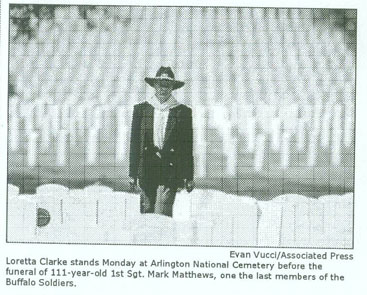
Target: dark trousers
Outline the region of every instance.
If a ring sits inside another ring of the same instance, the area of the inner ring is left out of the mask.
[[[140,203],[141,213],[154,213],[168,216],[172,217],[172,211],[176,193],[177,189],[168,187],[163,185],[149,185],[142,188],[140,198]]]

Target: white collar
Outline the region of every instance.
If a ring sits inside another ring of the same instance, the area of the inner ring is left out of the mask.
[[[154,94],[150,99],[147,100],[154,108],[159,110],[162,111],[166,111],[180,105],[180,104],[172,94],[169,99],[165,102],[164,103],[160,103],[158,99]]]

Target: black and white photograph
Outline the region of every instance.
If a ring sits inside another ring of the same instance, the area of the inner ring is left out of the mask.
[[[354,249],[355,138],[356,82],[357,10],[346,8],[315,8],[174,6],[9,4],[8,70],[7,211],[7,243],[195,246],[311,248],[326,249]]]

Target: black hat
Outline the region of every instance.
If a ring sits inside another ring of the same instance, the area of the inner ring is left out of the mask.
[[[159,70],[157,72],[155,78],[146,77],[145,80],[150,86],[154,87],[155,82],[160,81],[166,81],[171,83],[174,90],[182,87],[185,83],[181,81],[175,80],[173,71],[172,70],[170,67],[165,67],[161,66]]]

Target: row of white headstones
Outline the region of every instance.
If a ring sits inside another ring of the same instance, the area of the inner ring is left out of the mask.
[[[20,195],[17,187],[9,185],[8,194],[8,240],[20,242],[99,243],[177,244],[212,245],[311,247],[327,247],[350,248],[352,244],[353,228],[353,194],[321,196],[318,200],[298,195],[283,195],[269,201],[258,201],[250,197],[233,195],[213,190],[196,190],[191,193],[179,192],[174,205],[173,218],[154,214],[140,214],[139,195],[113,191],[109,187],[93,186],[78,190],[70,190],[62,186],[50,184],[38,187],[36,195]],[[46,210],[50,215],[38,216],[42,218],[50,217],[49,222],[37,227],[37,212],[41,208]]]
[[[157,8],[153,9],[133,8],[131,26],[127,29],[117,23],[110,30],[86,29],[87,21],[74,17],[65,22],[57,18],[56,23],[61,22],[63,26],[49,24],[50,20],[41,20],[39,24],[41,38],[47,37],[44,45],[40,40],[28,40],[28,42],[15,42],[11,44],[10,71],[16,80],[17,91],[22,93],[25,100],[35,99],[40,93],[47,97],[57,96],[56,102],[61,101],[70,93],[77,95],[83,85],[87,84],[87,93],[94,94],[101,90],[100,101],[104,103],[117,79],[117,88],[119,93],[129,92],[129,87],[141,89],[144,85],[143,77],[148,75],[147,70],[152,74],[162,65],[170,65],[179,70],[182,79],[191,78],[193,97],[202,90],[202,78],[208,79],[207,92],[209,102],[215,101],[218,82],[223,90],[223,100],[228,103],[234,90],[230,86],[230,81],[234,82],[239,98],[249,85],[251,95],[260,91],[255,84],[266,85],[267,91],[273,93],[277,90],[283,93],[287,88],[286,84],[297,84],[295,96],[306,97],[318,88],[320,80],[326,83],[323,92],[338,91],[351,92],[345,82],[354,84],[354,77],[345,78],[345,73],[354,71],[354,53],[345,42],[345,31],[333,26],[315,27],[314,11],[292,10],[292,17],[283,12],[285,18],[276,18],[276,11],[266,17],[263,11],[253,15],[251,9],[233,9],[227,14],[225,10],[196,8],[182,9],[178,20],[178,9]],[[67,9],[57,8],[60,12]],[[296,15],[306,15],[300,18]],[[224,19],[218,18],[220,14]]]
[[[202,177],[206,175],[206,159],[208,140],[217,140],[207,138],[206,133],[208,129],[215,129],[218,133],[223,144],[223,153],[226,159],[225,172],[229,175],[235,175],[239,148],[239,135],[243,136],[246,142],[243,153],[254,153],[254,169],[260,171],[264,164],[264,155],[267,143],[273,153],[280,153],[281,167],[286,168],[290,165],[290,153],[295,152],[307,152],[307,165],[313,167],[317,162],[317,155],[321,148],[330,152],[332,165],[336,166],[341,164],[341,156],[343,147],[348,148],[352,147],[354,131],[354,107],[352,103],[345,104],[307,105],[290,104],[285,106],[262,104],[257,105],[249,104],[238,105],[234,104],[228,107],[221,105],[207,106],[197,105],[193,107],[194,127],[194,150],[196,158],[197,175]],[[17,151],[22,139],[27,141],[27,166],[33,166],[37,164],[37,153],[48,150],[52,141],[57,142],[57,149],[55,165],[62,166],[66,165],[67,145],[70,139],[70,145],[75,145],[80,136],[85,136],[86,146],[86,157],[87,163],[92,164],[96,163],[100,133],[106,139],[115,141],[116,153],[116,161],[121,162],[127,160],[132,110],[132,106],[124,105],[103,105],[83,104],[77,105],[67,104],[46,106],[45,101],[39,100],[33,103],[22,104],[18,99],[10,100],[9,125],[9,139],[10,151]],[[25,138],[21,139],[20,122],[24,120],[25,132]],[[290,145],[296,141],[296,149]],[[234,134],[233,130],[239,131]]]

